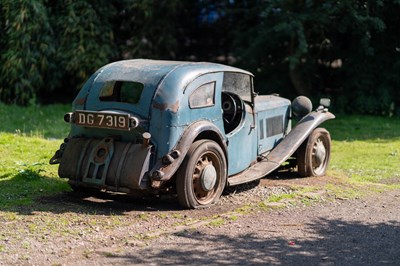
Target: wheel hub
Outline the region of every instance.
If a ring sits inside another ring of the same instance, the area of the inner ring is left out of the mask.
[[[203,170],[201,176],[200,181],[201,179],[201,185],[203,190],[209,192],[207,191],[211,191],[214,187],[216,183],[217,177],[217,173],[214,166],[212,165],[207,165]]]
[[[322,141],[317,141],[316,146],[315,144],[315,149],[314,158],[316,165],[317,166],[321,165],[325,159],[326,155],[326,150],[324,145]]]

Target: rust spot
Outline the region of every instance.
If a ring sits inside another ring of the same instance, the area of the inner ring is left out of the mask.
[[[175,113],[177,113],[179,108],[179,101],[176,102],[176,103],[170,106],[171,111]]]
[[[162,183],[161,181],[152,180],[151,186],[153,187],[151,188],[158,189],[161,187]]]
[[[174,113],[177,113],[179,108],[179,101],[178,101],[172,105],[162,104],[155,102],[153,102],[153,108],[161,110],[170,110]]]
[[[87,99],[86,95],[85,97],[77,99],[75,99],[73,104],[76,105],[84,105],[86,101],[86,97]]]
[[[167,105],[165,104],[160,104],[156,102],[153,102],[152,107],[153,105],[153,108],[161,110],[163,110],[167,109]]]

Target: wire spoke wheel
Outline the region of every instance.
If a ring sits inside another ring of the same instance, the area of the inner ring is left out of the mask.
[[[322,128],[317,128],[312,132],[308,138],[299,148],[297,152],[297,163],[298,171],[301,176],[321,176],[325,175],[329,162],[330,158],[331,142],[330,134],[326,129]]]
[[[179,203],[184,207],[189,208],[196,208],[208,206],[216,202],[220,197],[225,186],[227,173],[226,168],[226,160],[223,151],[217,143],[209,140],[201,140],[192,144],[182,164],[178,170],[176,180],[176,185]]]

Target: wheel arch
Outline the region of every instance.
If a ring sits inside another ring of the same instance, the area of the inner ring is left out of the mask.
[[[194,142],[198,140],[205,140],[203,139],[211,140],[217,143],[222,149],[224,153],[226,160],[228,156],[227,149],[227,147],[224,141],[221,137],[216,131],[210,130],[204,130],[206,131],[202,131],[193,141]]]
[[[148,172],[152,183],[152,187],[156,188],[160,186],[162,182],[170,180],[174,175],[180,166],[187,153],[190,148],[191,144],[198,140],[206,139],[214,141],[220,146],[224,153],[227,162],[227,148],[225,136],[216,125],[208,121],[197,121],[186,128],[180,139],[173,149],[166,155],[158,159],[153,168]]]

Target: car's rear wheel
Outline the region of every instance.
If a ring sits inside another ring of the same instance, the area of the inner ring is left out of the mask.
[[[297,166],[299,175],[304,177],[309,176],[321,176],[325,175],[329,162],[330,158],[331,144],[331,138],[329,133],[326,129],[322,128],[316,128],[310,135],[300,147],[297,152]]]
[[[185,158],[177,172],[176,183],[177,194],[179,202],[183,207],[192,208],[206,207],[218,201],[225,187],[227,175],[227,169],[225,156],[223,151],[219,145],[213,141],[207,140],[199,140],[192,144]]]

